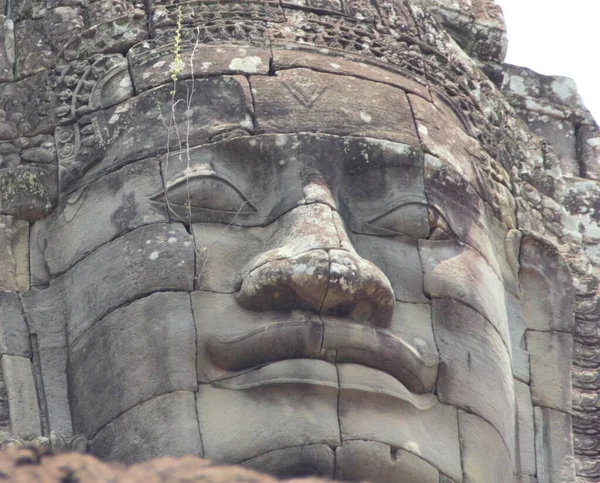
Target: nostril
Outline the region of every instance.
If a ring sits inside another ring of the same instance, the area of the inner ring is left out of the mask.
[[[286,310],[291,310],[295,308],[297,303],[297,299],[295,293],[288,287],[284,286],[276,290],[273,295],[273,304],[277,309]]]
[[[358,322],[369,323],[382,327],[389,327],[391,323],[395,302],[394,292],[388,279],[378,267],[354,253],[347,252],[342,250],[330,250],[330,276],[328,290],[321,309],[321,314],[345,317],[349,317]]]
[[[371,302],[362,301],[357,303],[352,312],[350,316],[353,320],[360,321],[367,321],[374,320],[375,316],[374,304]]]

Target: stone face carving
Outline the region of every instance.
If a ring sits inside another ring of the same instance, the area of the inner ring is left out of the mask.
[[[131,463],[161,456],[201,455],[217,463],[240,464],[281,476],[318,475],[349,481],[459,483],[559,482],[594,481],[600,474],[598,287],[596,153],[597,128],[561,83],[530,75],[535,83],[520,88],[519,71],[501,64],[506,46],[502,14],[491,1],[408,0],[174,1],[10,0],[0,21],[0,271],[0,428],[16,443],[39,435],[50,448],[85,448],[104,459]],[[547,100],[529,109],[553,117],[529,124],[538,137],[519,119],[535,92],[543,92]],[[577,140],[554,135],[558,116],[571,116]]]

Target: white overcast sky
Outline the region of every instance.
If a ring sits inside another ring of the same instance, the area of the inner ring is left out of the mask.
[[[503,9],[507,25],[509,44],[506,62],[528,67],[542,74],[567,76],[574,79],[585,104],[595,117],[596,121],[600,124],[600,0],[495,0]]]

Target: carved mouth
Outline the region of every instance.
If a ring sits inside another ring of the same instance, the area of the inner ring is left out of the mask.
[[[435,384],[438,363],[425,360],[415,348],[388,330],[344,320],[328,318],[319,320],[274,323],[237,337],[210,342],[207,346],[208,353],[213,363],[222,369],[243,373],[213,384],[224,387],[241,389],[273,383],[297,383],[302,382],[320,385],[332,385],[369,391],[385,393],[407,400],[416,397],[412,403],[418,407],[430,404],[432,395],[419,399],[420,395],[431,392]],[[325,369],[326,366],[343,371],[346,375],[343,382],[331,377],[331,369]]]
[[[347,391],[357,391],[381,394],[408,402],[418,409],[427,410],[438,402],[436,397],[433,393],[417,394],[410,391],[400,382],[395,378],[379,370],[362,365],[350,363],[333,363],[316,359],[289,359],[272,363],[258,369],[243,373],[232,378],[212,383],[213,386],[235,390],[244,390],[272,384],[306,384],[329,387]]]

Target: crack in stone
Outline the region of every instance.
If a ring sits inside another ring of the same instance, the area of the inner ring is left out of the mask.
[[[199,358],[198,351],[199,353],[198,344],[198,334],[196,322],[196,318],[194,313],[194,309],[191,297],[191,293],[189,293],[188,296],[190,307],[194,332],[194,338],[195,356],[194,367],[196,374],[195,380],[196,384],[196,390],[194,394],[194,407],[197,420],[202,456],[204,456],[204,446],[202,433],[200,423],[197,396],[198,398],[198,362]]]
[[[94,254],[99,250],[105,246],[140,228],[149,226],[162,224],[164,225],[179,224],[176,222],[169,222],[164,220],[162,221],[158,221],[141,224],[132,228],[129,228],[117,234],[112,238],[94,248],[75,261],[65,269],[54,274],[50,274],[50,270],[48,270],[49,274],[49,281],[57,279],[61,277]]]
[[[407,91],[411,94],[416,95],[429,102],[432,102],[431,97],[425,97],[419,92],[408,87],[401,87],[396,84],[390,82],[386,82],[382,80],[376,80],[369,77],[354,73],[343,73],[331,71],[325,69],[312,66],[299,66],[279,67],[278,68],[274,60],[274,73],[297,69],[302,69],[325,74],[334,75],[340,77],[347,77],[361,80],[392,87],[402,91],[406,93]],[[381,67],[373,65],[376,67],[385,70]],[[390,72],[394,73],[396,72],[392,71]],[[429,87],[425,86],[423,87],[427,88]]]
[[[480,310],[475,307],[467,302],[448,296],[433,296],[431,301],[438,300],[450,300],[454,302],[458,303],[472,310],[482,317],[482,319],[490,325],[499,337],[507,353],[512,361],[512,351],[511,351],[499,330],[490,320],[487,316],[483,314]],[[435,337],[435,330],[434,332],[434,339]]]
[[[104,429],[109,425],[122,416],[126,413],[137,407],[142,405],[155,399],[177,393],[188,393],[197,394],[197,390],[193,391],[182,389],[175,389],[161,394],[152,396],[129,407],[121,411],[112,418],[112,419],[92,433],[88,438],[88,441],[90,441],[94,438]],[[195,395],[194,398],[195,401]]]
[[[339,446],[332,446],[325,442],[320,443],[315,443],[296,445],[288,446],[279,448],[272,450],[266,451],[257,455],[241,460],[236,463],[231,463],[234,464],[242,465],[245,463],[261,457],[268,454],[289,450],[289,449],[302,448],[317,447],[326,446],[333,451],[335,456],[335,450]]]
[[[177,289],[159,289],[145,292],[138,294],[133,298],[125,301],[110,309],[99,317],[91,322],[89,326],[84,329],[75,339],[68,343],[69,347],[75,344],[98,323],[115,312],[127,307],[136,302],[157,293],[190,293],[189,291]]]
[[[338,352],[336,349],[335,360],[335,365],[338,385],[337,402],[336,400],[337,406],[337,411],[336,413],[338,422],[339,432],[340,447],[343,446],[344,441],[343,436],[341,419],[340,414],[341,387],[341,383],[338,362]],[[334,475],[337,468],[337,451],[334,451]]]
[[[439,467],[433,462],[424,457],[423,455],[417,454],[411,450],[406,448],[392,445],[387,442],[381,440],[375,439],[358,438],[354,437],[350,437],[345,440],[347,442],[356,441],[369,442],[373,442],[377,443],[382,444],[390,448],[390,453],[393,451],[403,451],[412,455],[416,457],[438,470],[440,474],[442,473]]]
[[[502,442],[512,464],[514,465],[512,458],[512,454],[510,450],[510,446],[505,440],[503,436],[493,423],[481,415],[474,412],[470,409],[466,407],[462,407],[456,406],[452,404],[446,403],[447,404],[454,407],[459,411],[461,411],[475,417],[480,419],[489,425],[495,432],[499,437]],[[461,437],[460,420],[457,411],[457,418],[459,437],[459,441]],[[462,463],[463,455],[461,450],[461,465]],[[462,444],[459,446],[462,448]]]
[[[22,292],[17,292],[17,296],[22,316],[26,324],[31,355],[31,362],[40,416],[42,435],[47,437],[50,433],[50,426],[45,387],[42,374],[42,366],[40,357],[38,335],[39,334],[31,332],[31,325],[26,311],[24,310],[22,298]]]

